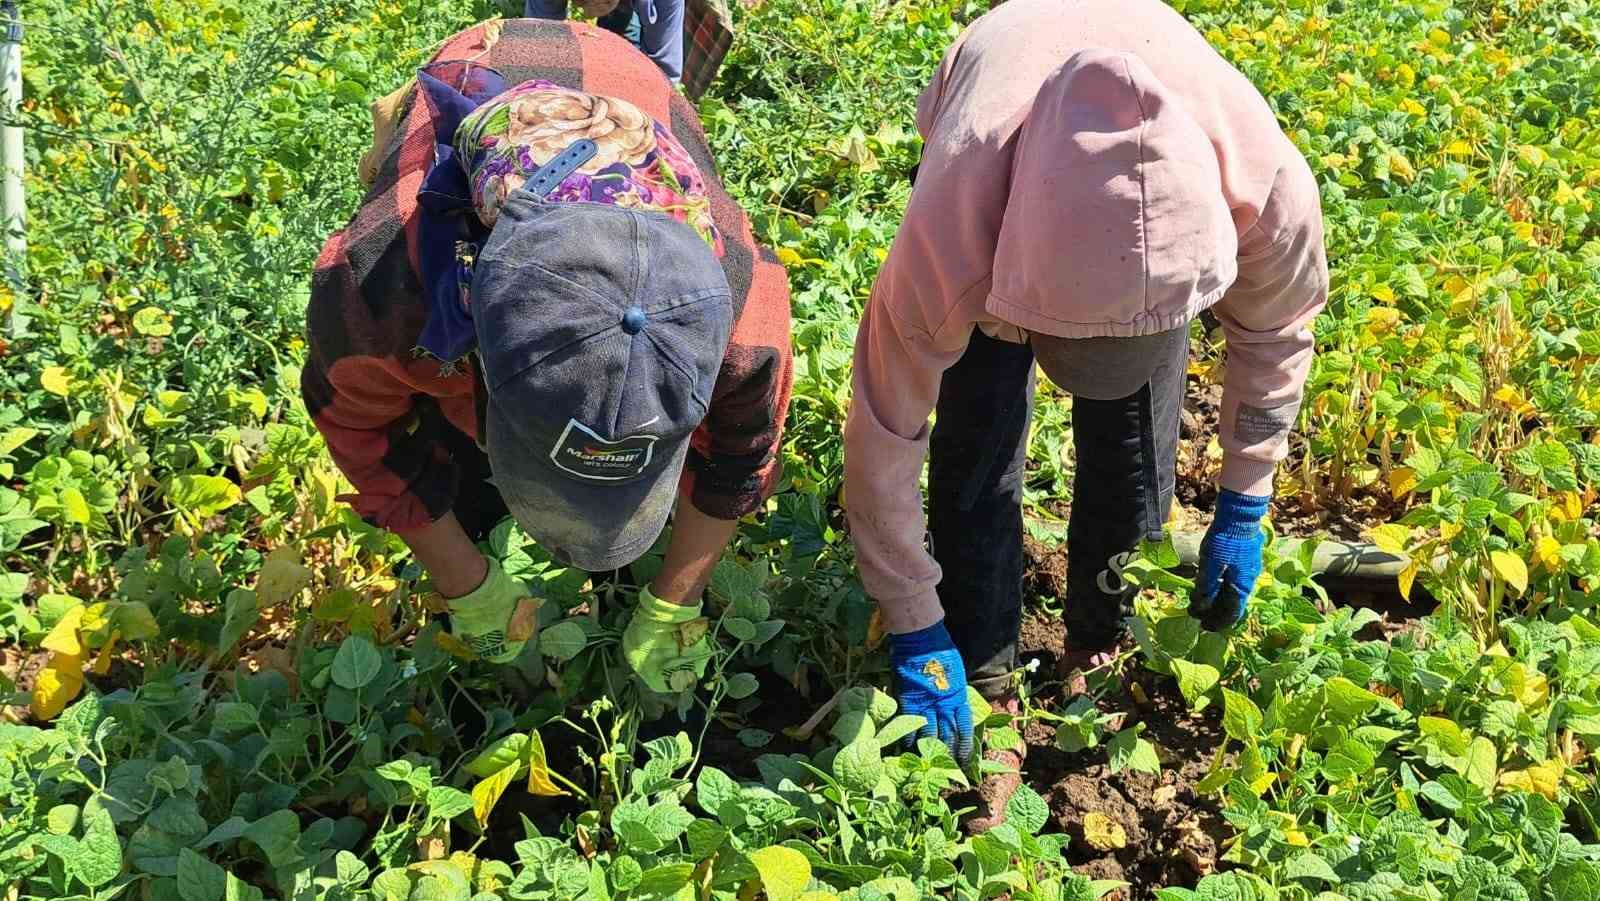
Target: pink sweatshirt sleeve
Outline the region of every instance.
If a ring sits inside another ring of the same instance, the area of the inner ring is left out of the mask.
[[[936,591],[942,571],[923,546],[926,526],[920,482],[930,434],[929,418],[936,405],[943,372],[958,360],[961,349],[941,350],[924,334],[897,321],[877,289],[863,314],[855,345],[851,406],[845,430],[845,503],[863,585],[882,611],[884,627],[893,634],[915,631],[936,623],[944,616]]]
[[[915,122],[919,135],[926,140],[932,133],[934,124],[940,111],[946,81],[949,79],[971,30],[967,29],[961,32],[945,53],[930,82],[919,95],[916,106]]]
[[[1289,433],[1296,422],[1313,353],[1312,321],[1327,301],[1328,275],[1319,192],[1309,166],[1287,138],[1281,138],[1286,149],[1259,221],[1241,237],[1238,278],[1214,308],[1226,335],[1226,368],[1218,438],[1224,453],[1221,486],[1248,495],[1271,494],[1275,465],[1287,455]]]

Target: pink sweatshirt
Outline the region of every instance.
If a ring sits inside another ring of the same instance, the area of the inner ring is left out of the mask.
[[[901,228],[879,274],[856,338],[852,405],[845,433],[848,514],[863,582],[893,633],[915,631],[940,620],[939,568],[924,548],[925,520],[919,482],[942,373],[962,356],[974,328],[1016,342],[1032,331],[1063,337],[1137,336],[1181,326],[1212,305],[1226,332],[1227,360],[1221,421],[1222,485],[1245,494],[1270,494],[1275,464],[1284,457],[1314,350],[1310,323],[1326,300],[1327,278],[1319,195],[1312,173],[1258,92],[1179,15],[1158,0],[1012,0],[977,20],[955,41],[917,105],[925,152]]]

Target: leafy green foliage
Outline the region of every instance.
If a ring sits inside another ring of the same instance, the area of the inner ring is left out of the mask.
[[[770,0],[736,12],[741,35],[702,113],[726,182],[791,274],[796,359],[784,488],[712,576],[707,626],[717,649],[704,694],[641,699],[615,658],[628,592],[564,569],[507,523],[484,548],[548,596],[538,655],[492,671],[452,644],[405,548],[336,501],[344,489],[299,400],[307,272],[322,240],[358,203],[369,103],[389,93],[453,30],[500,9],[479,1],[392,5],[360,0],[41,2],[25,5],[30,247],[0,296],[0,643],[50,656],[25,693],[0,676],[0,694],[45,728],[0,722],[0,882],[28,897],[415,899],[756,897],[1092,899],[1112,887],[1070,873],[1042,797],[1026,786],[1010,802],[1006,827],[964,839],[945,794],[971,782],[947,751],[888,698],[880,641],[840,523],[841,445],[854,325],[909,193],[915,98],[960,27],[989,4]],[[1134,624],[1142,662],[1227,735],[1204,782],[1234,834],[1223,871],[1162,899],[1593,898],[1600,883],[1593,743],[1600,740],[1600,628],[1592,623],[1600,560],[1593,508],[1600,481],[1600,247],[1593,210],[1599,178],[1594,12],[1583,1],[1304,5],[1174,2],[1265,95],[1321,184],[1333,278],[1294,456],[1278,492],[1310,507],[1371,512],[1373,541],[1412,560],[1399,588],[1440,602],[1440,614],[1385,642],[1366,638],[1377,616],[1335,608],[1311,575],[1315,543],[1272,550],[1247,629],[1231,638],[1203,632],[1177,601],[1189,584],[1170,545],[1152,546],[1122,574],[1146,589]],[[1160,772],[1163,750],[1099,696],[1033,715],[1065,752],[1103,758],[1114,772]],[[1032,435],[1027,502],[1046,507],[1071,485],[1070,406],[1043,384]],[[832,719],[800,752],[760,708],[776,683],[841,693]],[[707,731],[639,742],[639,721],[692,714],[732,729],[744,768],[706,766]],[[992,713],[979,726],[986,747],[1016,747],[1023,725]],[[1214,334],[1199,343],[1192,376],[1203,390],[1223,372]],[[1192,478],[1210,480],[1215,457],[1194,446]]]

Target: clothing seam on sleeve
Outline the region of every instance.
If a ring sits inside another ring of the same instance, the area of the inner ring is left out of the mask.
[[[966,301],[973,292],[986,282],[992,283],[993,269],[984,272],[956,295],[955,300],[946,311],[937,328],[930,332],[925,329],[919,329],[914,326],[909,327],[914,331],[921,332],[923,338],[930,342],[935,341],[935,336],[943,332],[950,320]],[[903,325],[904,321],[897,316],[891,315],[895,320]]]

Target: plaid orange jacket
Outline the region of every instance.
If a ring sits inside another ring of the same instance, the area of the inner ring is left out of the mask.
[[[452,428],[481,441],[481,415],[487,397],[472,356],[452,366],[414,352],[427,316],[419,275],[417,191],[433,159],[434,141],[428,106],[404,88],[384,100],[399,112],[363,166],[371,188],[349,224],[328,238],[316,263],[307,317],[309,356],[302,374],[302,396],[334,459],[357,490],[349,499],[367,521],[400,533],[420,529],[451,510],[460,476],[443,431]],[[785,272],[770,250],[756,243],[745,215],[723,188],[695,111],[650,61],[621,38],[581,23],[520,19],[479,24],[447,39],[432,60],[469,59],[499,71],[510,85],[539,78],[582,91],[626,99],[670,129],[707,177],[714,218],[727,246],[721,261],[733,292],[736,322],[706,419],[695,432],[680,493],[708,516],[733,520],[758,509],[779,480],[781,436],[792,385],[789,291]]]

